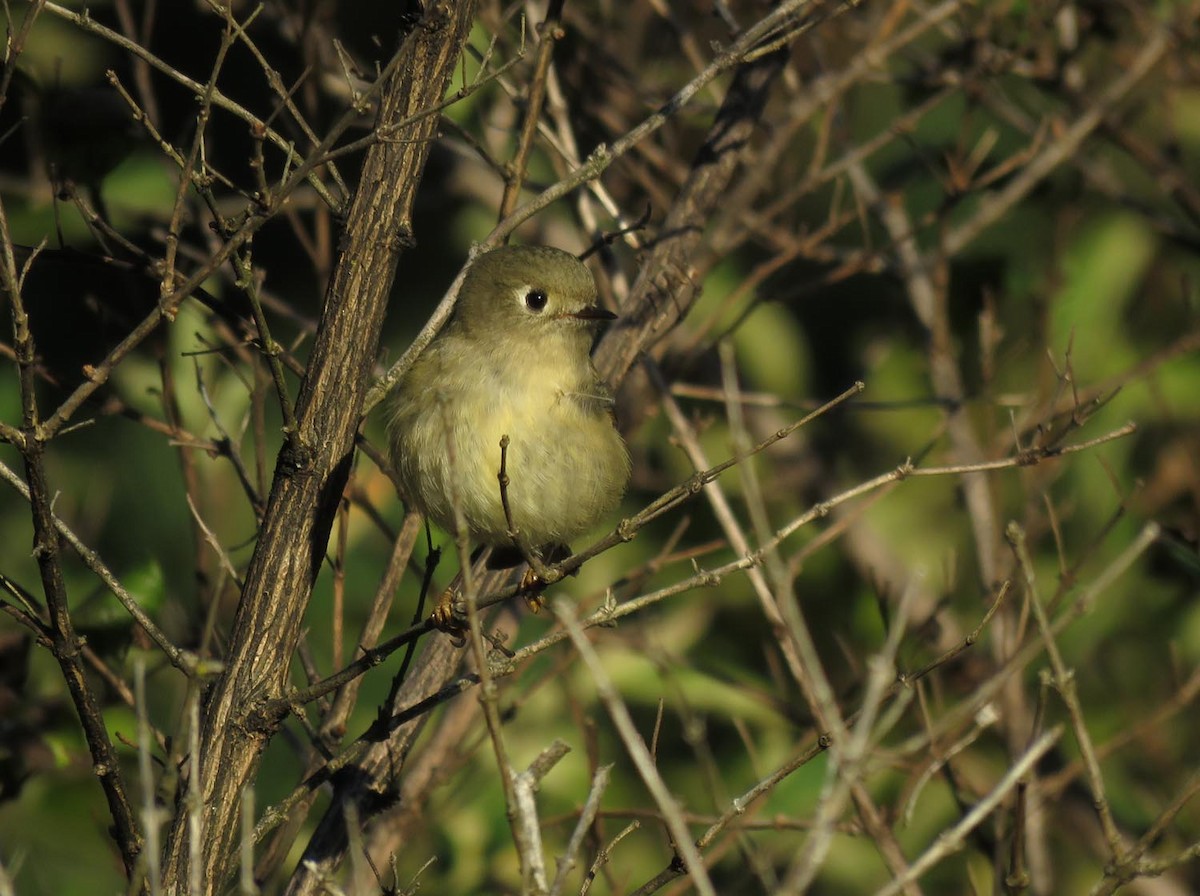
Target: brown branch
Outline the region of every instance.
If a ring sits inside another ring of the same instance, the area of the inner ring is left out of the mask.
[[[295,409],[297,432],[280,453],[268,505],[235,620],[226,667],[204,705],[200,755],[203,833],[201,844],[190,844],[185,812],[179,812],[171,831],[164,866],[165,891],[183,894],[196,859],[204,893],[220,892],[234,860],[241,793],[252,782],[263,750],[282,719],[257,714],[262,701],[283,693],[303,618],[349,469],[349,462],[389,293],[401,251],[412,243],[411,209],[430,146],[436,116],[418,117],[402,140],[380,142],[367,153],[357,193],[351,205],[341,254],[327,293],[322,317]],[[401,45],[380,99],[379,124],[385,126],[440,102],[471,22],[473,4],[432,3]]]
[[[638,356],[659,341],[683,319],[694,302],[700,285],[691,274],[693,259],[702,244],[706,224],[723,199],[748,150],[750,139],[759,125],[768,94],[787,57],[784,53],[775,53],[738,68],[723,103],[683,185],[642,265],[619,320],[608,330],[595,351],[595,362],[600,375],[614,385],[622,381]]]
[[[421,709],[425,701],[415,705],[403,698],[386,710],[392,714],[389,736],[339,759],[354,762],[361,776],[354,789],[338,795],[314,835],[288,892],[293,894],[312,892],[322,874],[339,863],[346,847],[343,806],[356,804],[372,792],[371,787],[386,786],[396,764],[401,762],[427,715]],[[685,209],[702,218],[706,209],[715,205],[740,161],[740,152],[760,116],[767,88],[782,65],[782,57],[773,55],[738,70],[727,99],[698,158],[691,191],[681,196],[676,220],[685,218]],[[447,698],[440,693],[460,661],[449,638],[438,638],[425,650],[406,685],[409,693],[433,694],[434,706]],[[503,580],[479,583],[481,594],[493,594]],[[430,629],[425,623],[400,636],[406,641]],[[462,688],[452,684],[446,693],[461,693]],[[393,714],[404,709],[405,715],[397,717]]]
[[[786,58],[780,51],[744,66],[741,61],[765,35],[775,32],[805,4],[799,0],[786,0],[745,33],[651,115],[611,145],[600,144],[574,171],[517,209],[503,221],[480,243],[480,250],[501,244],[520,224],[580,186],[596,179],[614,162],[659,129],[720,74],[734,68],[734,81],[693,166],[693,174],[668,217],[668,234],[680,227],[693,248],[698,242],[707,216],[717,206],[740,159],[751,131],[760,118],[768,87]],[[364,410],[376,407],[448,319],[466,272],[464,268],[407,351],[372,388]],[[611,363],[611,370],[597,362],[600,373],[612,382],[619,382],[646,340],[640,334],[650,323],[645,320],[641,325],[628,324],[619,337],[612,328],[601,343],[628,360]],[[648,299],[668,294],[648,284],[636,305],[650,319],[664,311]],[[692,283],[686,295],[676,300],[672,327],[691,304],[696,284]],[[653,271],[652,261],[681,260],[681,253],[665,253],[646,259],[642,272]],[[665,323],[653,328],[658,339],[671,329]]]
[[[105,26],[89,15],[86,10],[77,12],[54,2],[41,2],[46,11],[74,24],[82,30],[108,41],[130,53],[132,57],[152,67],[190,91],[199,98],[205,95],[205,86],[172,67],[138,43]],[[284,153],[292,151],[292,144],[286,137],[268,127],[255,115],[217,90],[213,90],[210,95],[211,105],[224,110],[254,126],[262,126],[268,139]],[[339,208],[341,203],[330,194],[324,184],[314,174],[310,173],[306,176],[312,186],[330,207]]]
[[[88,548],[62,520],[52,514],[50,518],[58,533],[72,548],[80,559],[104,584],[168,658],[169,662],[189,677],[199,673],[197,656],[174,645],[167,636],[153,621],[137,601],[121,584],[95,551]],[[32,500],[28,485],[12,470],[0,461],[0,478],[27,500]]]
[[[45,630],[52,644],[51,651],[60,668],[85,735],[94,771],[103,790],[113,822],[113,833],[127,875],[133,876],[143,845],[142,837],[127,795],[117,752],[108,733],[99,699],[86,678],[82,652],[84,641],[77,633],[71,615],[52,505],[54,498],[45,467],[45,440],[42,435],[36,392],[36,351],[27,313],[22,300],[23,279],[33,258],[19,274],[12,253],[12,244],[6,211],[0,204],[0,241],[4,254],[0,268],[0,283],[10,303],[22,409],[22,428],[11,433],[24,461],[33,533],[33,553],[40,575],[49,620]]]
[[[551,0],[545,19],[538,27],[540,39],[535,60],[534,70],[525,102],[524,117],[516,151],[512,160],[506,167],[505,186],[498,213],[501,220],[508,216],[516,206],[538,125],[546,90],[547,78],[557,40],[562,36],[560,22],[564,0]]]
[[[1171,45],[1170,35],[1164,28],[1156,28],[1142,46],[1135,59],[1101,92],[1081,115],[1064,130],[1061,136],[1050,144],[1004,186],[981,197],[975,214],[942,236],[941,249],[947,256],[953,256],[962,250],[986,229],[999,220],[1046,178],[1058,166],[1079,152],[1080,147],[1089,136],[1103,125],[1106,117],[1162,59]]]

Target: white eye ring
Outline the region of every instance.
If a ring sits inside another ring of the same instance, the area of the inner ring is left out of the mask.
[[[548,297],[545,291],[537,288],[530,288],[525,292],[522,300],[526,308],[535,313],[540,313],[546,308],[548,301]]]

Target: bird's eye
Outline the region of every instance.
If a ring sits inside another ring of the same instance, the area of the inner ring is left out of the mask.
[[[531,289],[524,295],[524,302],[527,308],[534,312],[541,312],[546,307],[548,300],[546,293],[539,289]]]

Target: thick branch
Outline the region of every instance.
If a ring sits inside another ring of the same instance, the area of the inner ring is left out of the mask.
[[[396,704],[387,709],[393,714],[386,737],[370,736],[373,742],[354,758],[356,774],[335,791],[335,799],[319,825],[305,853],[305,857],[289,885],[290,896],[316,892],[321,876],[338,867],[347,847],[345,823],[347,805],[361,816],[380,809],[379,794],[386,792],[426,717],[424,712],[396,714],[402,708],[414,709],[415,697],[431,695],[434,703],[440,702],[439,691],[455,674],[459,652],[446,637],[432,640],[421,655]],[[728,95],[695,162],[691,177],[667,218],[657,251],[682,266],[696,249],[707,217],[713,212],[737,170],[750,135],[759,120],[769,86],[785,60],[777,53],[738,69]],[[630,364],[644,346],[660,338],[681,318],[694,297],[694,288],[682,291],[671,307],[678,314],[665,321],[655,283],[646,277],[631,306],[648,309],[641,327],[628,327],[609,340],[617,363]],[[624,374],[626,367],[611,366],[603,372],[615,381]],[[642,270],[656,268],[653,257]],[[481,593],[489,593],[489,584],[481,583]]]
[[[297,437],[288,441],[278,458],[271,494],[233,628],[226,669],[206,701],[201,742],[202,833],[198,851],[204,893],[218,892],[231,867],[241,793],[252,781],[265,745],[281,720],[255,712],[261,702],[283,694],[305,609],[324,553],[334,513],[346,481],[353,443],[400,251],[411,244],[411,209],[437,118],[424,115],[391,140],[379,142],[368,152],[343,239],[344,250],[331,279],[309,365],[296,406]],[[399,49],[400,62],[381,95],[378,127],[386,128],[440,102],[472,19],[473,4],[432,3]],[[167,892],[182,893],[188,878],[187,810],[181,805],[171,834],[164,865]]]
[[[595,351],[595,363],[601,375],[614,384],[622,380],[640,353],[664,337],[689,311],[700,289],[691,274],[692,260],[703,239],[706,225],[716,212],[748,150],[750,137],[759,124],[770,88],[787,59],[784,51],[776,51],[738,68],[713,125],[692,166],[687,179],[670,210],[632,288],[620,320],[609,329]]]

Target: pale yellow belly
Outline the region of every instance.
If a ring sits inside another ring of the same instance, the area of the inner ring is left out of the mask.
[[[506,454],[507,496],[513,522],[528,542],[535,546],[567,542],[599,523],[616,507],[629,477],[629,458],[625,447],[606,414],[586,413],[578,404],[557,394],[544,392],[516,403],[496,401],[495,397],[442,403],[439,412],[411,422],[398,436],[402,455],[401,474],[407,491],[416,498],[424,511],[447,531],[454,532],[456,503],[472,539],[492,545],[510,543],[500,489],[501,438],[507,434],[509,443]]]

